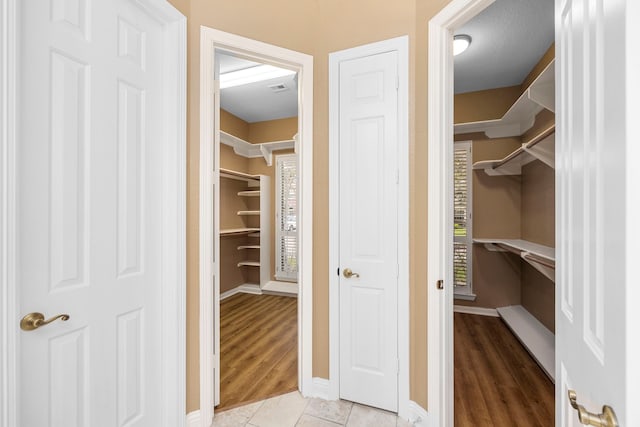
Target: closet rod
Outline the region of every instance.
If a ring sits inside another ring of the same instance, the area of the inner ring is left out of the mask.
[[[529,141],[524,144],[526,148],[530,148],[536,145],[550,135],[555,132],[555,123],[530,139]]]

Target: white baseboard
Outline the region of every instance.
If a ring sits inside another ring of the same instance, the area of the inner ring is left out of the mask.
[[[224,292],[220,294],[220,300],[223,300],[232,296],[239,293],[244,293],[261,295],[262,293],[261,289],[260,289],[259,285],[255,284],[250,284],[246,283],[248,284],[243,284]]]
[[[311,381],[311,386],[308,393],[305,397],[311,397],[318,398],[326,400],[330,400],[329,397],[329,380],[327,379],[317,377],[313,377]]]
[[[417,403],[413,401],[409,401],[409,420],[412,425],[416,427],[427,427],[429,424],[428,419],[429,421],[429,413]]]
[[[186,427],[200,427],[201,423],[200,416],[200,412],[201,411],[198,410],[191,412],[186,416]]]
[[[454,312],[479,315],[494,317],[499,317],[498,313],[497,313],[496,309],[491,308],[475,307],[468,306],[454,305],[453,310]]]

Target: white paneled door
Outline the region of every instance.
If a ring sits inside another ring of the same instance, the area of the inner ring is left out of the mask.
[[[398,410],[398,135],[398,52],[393,51],[340,62],[339,75],[340,94],[339,101],[339,208],[340,308],[339,312],[340,348],[340,397],[346,399],[393,411]]]
[[[620,426],[638,426],[640,422],[638,403],[639,378],[633,375],[637,370],[638,317],[633,294],[637,288],[638,248],[638,206],[631,205],[638,190],[637,174],[628,167],[637,168],[635,160],[629,153],[637,149],[638,140],[629,132],[637,118],[637,86],[629,83],[638,79],[636,40],[627,36],[630,23],[637,27],[638,11],[635,0],[556,0],[556,55],[557,145],[556,149],[557,193],[557,273],[556,318],[557,426],[581,425],[568,393],[575,390],[575,405],[583,405],[587,411],[600,415],[604,404],[613,407]],[[635,7],[636,15],[626,16],[629,7]]]
[[[41,312],[46,320],[67,313],[69,320],[59,319],[30,331],[20,330],[19,367],[20,415],[21,426],[79,427],[84,426],[162,426],[162,321],[161,317],[163,164],[162,133],[163,97],[163,39],[162,24],[132,0],[22,0],[20,6],[19,119],[17,153],[17,223],[19,316]]]

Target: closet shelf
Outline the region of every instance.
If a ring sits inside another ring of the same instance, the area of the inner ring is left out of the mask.
[[[249,211],[238,211],[237,214],[239,216],[256,216],[260,215],[260,211],[258,210],[253,210]]]
[[[238,196],[247,197],[260,197],[260,190],[248,190],[246,191],[241,191],[237,193]]]
[[[555,283],[555,249],[550,247],[519,239],[473,239],[473,243],[483,244],[487,250],[497,252],[510,252],[518,255],[533,267]]]
[[[251,184],[255,185],[259,185],[260,177],[259,175],[253,175],[238,171],[228,169],[220,168],[220,177],[228,178],[247,182],[251,185]]]
[[[275,151],[287,149],[295,149],[295,139],[288,140],[253,144],[235,136],[223,131],[220,131],[220,142],[226,145],[231,146],[236,154],[248,158],[258,158],[263,157],[267,165],[268,166],[272,166],[272,152]]]
[[[537,114],[543,109],[555,112],[555,79],[554,75],[555,65],[555,59],[541,73],[500,119],[488,120],[473,122],[461,123],[454,125],[454,134],[460,134],[478,132],[483,132],[490,138],[512,137],[521,135],[533,126]]]
[[[260,245],[242,245],[237,247],[237,250],[254,249],[260,249]]]
[[[254,233],[259,231],[261,229],[257,228],[238,228],[234,229],[222,229],[220,230],[220,234],[221,236],[230,235],[234,235],[247,234],[251,237],[250,233]]]
[[[496,160],[488,160],[476,162],[472,165],[474,170],[483,169],[486,174],[491,176],[514,175],[521,175],[523,166],[536,159],[540,160],[550,167],[555,169],[555,124],[539,133],[502,159]]]
[[[260,262],[258,261],[242,261],[237,264],[237,267],[247,266],[256,267],[260,267]]]
[[[505,323],[533,357],[553,382],[555,382],[555,335],[550,331],[521,305],[514,305],[498,308],[496,310]]]

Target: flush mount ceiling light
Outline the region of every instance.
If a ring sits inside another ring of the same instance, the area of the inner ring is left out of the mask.
[[[456,56],[464,52],[470,45],[472,40],[470,36],[464,34],[454,35],[453,46],[453,55]]]
[[[280,68],[265,64],[225,73],[220,75],[220,88],[223,89],[258,82],[295,74],[295,71]]]

